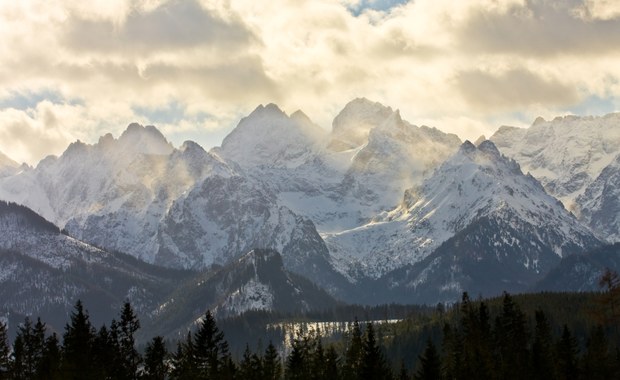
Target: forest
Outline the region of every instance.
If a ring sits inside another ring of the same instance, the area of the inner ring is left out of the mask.
[[[16,337],[9,343],[6,324],[0,322],[0,379],[297,379],[302,380],[347,379],[595,379],[620,378],[620,276],[608,271],[601,278],[602,291],[595,293],[545,293],[514,295],[505,293],[498,298],[473,300],[464,292],[460,302],[448,306],[438,305],[431,313],[414,307],[410,315],[395,324],[376,324],[353,321],[349,331],[338,337],[322,336],[321,331],[299,331],[287,348],[271,340],[263,350],[257,342],[248,341],[241,355],[234,355],[224,334],[211,312],[207,311],[192,330],[177,342],[170,342],[159,336],[152,337],[144,346],[137,347],[135,336],[140,327],[140,322],[128,301],[122,307],[117,319],[97,329],[91,324],[89,315],[81,301],[77,302],[61,337],[49,332],[44,321],[27,318],[20,324]]]

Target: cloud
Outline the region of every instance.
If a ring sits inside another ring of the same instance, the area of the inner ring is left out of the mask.
[[[131,11],[120,24],[112,20],[94,20],[76,15],[63,25],[65,46],[80,52],[91,51],[107,54],[116,54],[149,55],[158,52],[197,48],[215,49],[222,52],[238,50],[248,46],[255,38],[240,19],[233,17],[227,20],[204,8],[196,1],[172,1],[148,10],[136,9]]]
[[[557,80],[544,78],[524,68],[518,68],[495,74],[479,70],[465,71],[457,74],[456,85],[468,103],[477,108],[496,110],[526,108],[532,105],[545,105],[554,106],[575,104],[579,99],[579,95],[574,88]]]
[[[499,123],[520,121],[528,125],[538,112],[546,117],[572,110],[588,109],[613,111],[620,98],[620,11],[616,2],[605,0],[568,0],[560,2],[536,0],[273,0],[267,2],[251,0],[96,0],[85,2],[66,0],[25,0],[17,2],[0,2],[0,128],[0,151],[8,151],[12,145],[10,138],[40,146],[35,136],[49,142],[50,153],[64,141],[78,139],[93,143],[105,132],[119,133],[130,121],[159,124],[178,146],[188,135],[207,147],[219,143],[218,139],[260,103],[275,102],[290,112],[301,109],[320,125],[329,128],[335,115],[351,98],[364,96],[401,110],[402,116],[417,125],[422,123],[455,132],[460,130],[461,138],[476,138],[480,132],[490,135]],[[42,149],[24,147],[23,157],[41,158]],[[46,104],[56,118],[45,118],[41,104]],[[54,124],[53,132],[43,132],[47,123]],[[16,132],[18,123],[24,127],[23,137]]]
[[[458,32],[458,43],[466,49],[478,53],[507,53],[519,55],[529,55],[542,58],[556,54],[579,55],[615,52],[620,43],[620,23],[608,17],[620,15],[618,6],[612,6],[605,2],[588,1],[584,4],[578,1],[570,0],[559,2],[552,2],[540,0],[528,0],[520,4],[514,4],[503,10],[480,8],[473,10]]]

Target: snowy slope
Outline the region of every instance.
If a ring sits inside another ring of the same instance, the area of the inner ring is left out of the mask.
[[[260,183],[240,176],[228,177],[213,176],[208,178],[174,203],[170,211],[160,226],[158,234],[158,250],[155,262],[162,265],[201,268],[214,264],[224,265],[236,259],[242,254],[256,248],[274,249],[282,252],[285,269],[299,273],[326,287],[335,286],[343,281],[329,265],[329,255],[326,247],[311,221],[278,204],[276,195],[266,186]]]
[[[582,226],[552,197],[548,195],[533,177],[523,175],[517,163],[502,156],[490,141],[484,141],[478,148],[468,142],[464,143],[457,153],[440,166],[434,174],[420,186],[407,191],[403,201],[399,207],[378,217],[374,221],[355,229],[324,236],[334,262],[340,271],[355,279],[367,276],[377,278],[394,269],[422,261],[448,239],[483,217],[502,220],[518,229],[527,228],[530,234],[560,257],[570,253],[566,248],[583,247],[596,241],[588,229]],[[511,244],[529,244],[523,241],[512,241],[512,236],[504,236],[498,231],[494,238],[500,241],[506,240]]]
[[[1,152],[0,153],[0,178],[10,176],[16,174],[19,170],[20,165]]]
[[[152,327],[147,327],[154,333],[170,336],[190,325],[204,314],[204,310],[211,310],[219,318],[240,314],[246,311],[253,310],[296,312],[311,310],[320,310],[334,306],[338,303],[325,292],[304,278],[287,271],[284,266],[282,258],[279,253],[273,250],[254,249],[220,268],[202,273],[183,284],[164,302],[153,313]]]
[[[259,105],[249,116],[242,119],[237,126],[223,141],[221,147],[214,149],[214,152],[245,167],[265,166],[272,167],[295,167],[302,163],[325,143],[326,132],[314,123],[301,111],[297,111],[289,116],[281,110],[273,103],[266,106]]]
[[[393,114],[394,110],[377,102],[373,102],[365,98],[356,98],[348,103],[343,109],[335,118],[332,124],[332,128],[331,139],[329,145],[329,149],[337,152],[358,148],[367,143],[370,131],[374,128],[380,125]]]
[[[7,314],[34,315],[40,316],[57,329],[62,329],[67,314],[78,299],[84,300],[91,312],[97,311],[97,324],[108,320],[117,314],[119,306],[128,298],[139,312],[150,310],[172,291],[175,284],[188,274],[181,272],[174,272],[150,266],[124,255],[104,251],[62,233],[57,227],[26,207],[10,203],[0,202],[0,281],[0,310]]]
[[[572,116],[558,117],[551,121],[546,121],[539,117],[527,130],[511,127],[501,127],[490,139],[495,143],[502,153],[516,160],[525,172],[529,172],[541,182],[548,193],[560,199],[570,211],[575,210],[575,201],[614,159],[620,152],[620,112],[600,117],[580,117]]]
[[[595,231],[610,242],[620,242],[620,153],[609,165],[604,168],[600,174],[585,190],[576,200],[576,210],[581,219],[586,223]]]
[[[217,157],[206,152],[198,145],[188,141],[176,150],[155,127],[131,124],[117,140],[108,134],[100,138],[98,144],[90,145],[79,142],[74,143],[59,157],[47,157],[33,170],[0,180],[0,198],[24,204],[65,228],[74,236],[95,245],[128,253],[148,261],[153,261],[157,241],[156,236],[160,222],[174,201],[198,182],[210,175],[230,175],[236,171]]]

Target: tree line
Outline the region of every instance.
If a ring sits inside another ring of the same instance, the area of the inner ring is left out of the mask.
[[[472,301],[465,292],[461,301],[447,310],[438,310],[431,321],[426,313],[420,319],[410,318],[395,326],[383,326],[355,321],[345,335],[335,340],[324,337],[317,331],[306,333],[299,331],[286,351],[270,342],[265,349],[251,350],[248,345],[240,358],[234,358],[224,334],[209,311],[197,322],[197,326],[170,350],[162,336],[153,337],[141,353],[136,347],[135,334],[140,328],[140,323],[129,302],[125,302],[117,319],[97,329],[91,324],[88,313],[81,302],[77,302],[61,337],[54,333],[49,334],[44,321],[27,319],[18,327],[15,339],[9,344],[7,326],[0,322],[0,379],[141,379],[312,380],[335,379],[353,380],[370,379],[384,380],[465,379],[603,379],[620,378],[620,277],[613,273],[607,273],[600,280],[607,290],[596,296],[600,311],[588,321],[579,320],[581,328],[572,330],[565,324],[560,324],[540,309],[526,314],[510,294],[504,293],[500,303],[482,300]],[[414,359],[405,359],[405,354],[392,349],[408,338],[421,348]],[[564,296],[544,295],[549,301]]]

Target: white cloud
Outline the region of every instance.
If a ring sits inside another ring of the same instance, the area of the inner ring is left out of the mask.
[[[259,103],[275,102],[291,112],[299,108],[321,125],[329,129],[333,117],[352,97],[365,96],[399,109],[413,124],[428,124],[460,132],[461,138],[475,138],[481,132],[489,135],[500,121],[517,119],[513,116],[567,111],[586,99],[599,98],[617,104],[620,97],[620,58],[616,52],[620,41],[620,23],[617,2],[600,0],[553,2],[538,0],[418,0],[399,5],[399,0],[373,10],[356,0],[275,0],[264,2],[249,0],[133,0],[61,1],[26,0],[0,3],[0,118],[0,151],[7,153],[17,145],[7,138],[23,141],[20,156],[33,162],[76,137],[92,142],[107,129],[116,134],[132,121],[157,123],[173,137],[191,136],[209,144]],[[11,110],[1,106],[17,94],[50,92],[58,95],[48,103],[59,123],[46,133],[44,110]],[[135,109],[166,110],[171,103],[179,104],[180,115],[173,120],[135,113]],[[17,133],[16,120],[22,120],[23,134]],[[48,152],[35,147],[27,148],[27,144],[51,147]]]

